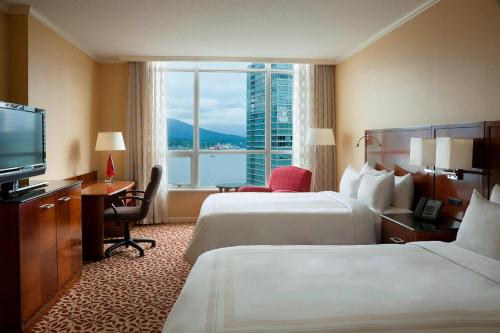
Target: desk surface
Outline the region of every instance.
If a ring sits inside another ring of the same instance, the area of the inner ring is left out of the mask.
[[[115,195],[120,192],[134,188],[135,182],[131,181],[116,181],[112,183],[106,183],[103,181],[90,181],[86,183],[86,187],[82,189],[81,194],[83,196],[111,196]]]

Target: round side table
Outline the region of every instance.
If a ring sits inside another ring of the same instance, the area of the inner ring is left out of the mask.
[[[219,190],[220,193],[227,192],[231,192],[233,189],[235,193],[236,192],[237,192],[240,187],[246,186],[246,184],[244,183],[220,183],[222,184],[217,184],[216,186]]]

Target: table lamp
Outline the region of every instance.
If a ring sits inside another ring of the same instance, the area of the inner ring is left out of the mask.
[[[317,146],[334,146],[335,142],[334,133],[332,128],[309,128],[307,132],[306,139],[306,144],[309,145],[315,146],[313,160],[314,165],[313,166],[313,178],[312,180],[313,188],[314,190],[314,185],[316,170],[316,154]]]
[[[123,137],[121,132],[99,132],[97,138],[95,147],[95,151],[108,151],[109,154],[107,163],[106,174],[108,178],[105,182],[109,183],[113,183],[113,176],[115,176],[115,169],[111,153],[111,151],[122,151],[126,149],[124,144]]]

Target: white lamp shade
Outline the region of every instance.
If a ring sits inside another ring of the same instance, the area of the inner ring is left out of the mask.
[[[329,128],[310,128],[307,133],[306,138],[306,144],[309,145],[335,145],[335,141],[333,129]]]
[[[409,163],[412,165],[423,166],[435,166],[436,150],[436,142],[434,139],[412,138],[410,140],[410,159]]]
[[[126,150],[122,134],[121,132],[99,132],[97,138],[95,148],[96,151],[113,151]]]
[[[460,169],[465,170],[469,170],[472,168],[473,150],[473,139],[459,139],[447,137],[436,138],[436,167],[447,169],[456,170]]]

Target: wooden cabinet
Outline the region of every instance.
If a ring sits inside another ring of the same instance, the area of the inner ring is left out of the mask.
[[[381,242],[385,244],[402,244],[415,241],[445,241],[449,242],[455,240],[460,223],[452,220],[440,221],[430,221],[414,218],[413,214],[384,214],[381,216],[382,220],[382,229]]]
[[[82,262],[81,245],[81,208],[80,183],[73,181],[52,182],[44,189],[0,202],[0,233],[7,242],[0,242],[0,265],[3,271],[0,275],[0,331],[16,332],[20,331],[30,325],[41,311],[61,294],[81,273]]]
[[[44,304],[48,302],[56,295],[58,290],[57,279],[57,259],[56,238],[57,234],[56,223],[56,214],[54,200],[53,196],[49,196],[20,205],[20,211],[19,228],[21,295],[22,322],[27,322]]]
[[[55,199],[57,218],[57,245],[58,279],[58,289],[61,290],[74,279],[74,277],[80,274],[82,267],[82,239],[81,216],[81,197],[79,188],[73,188],[61,192],[56,195]]]

